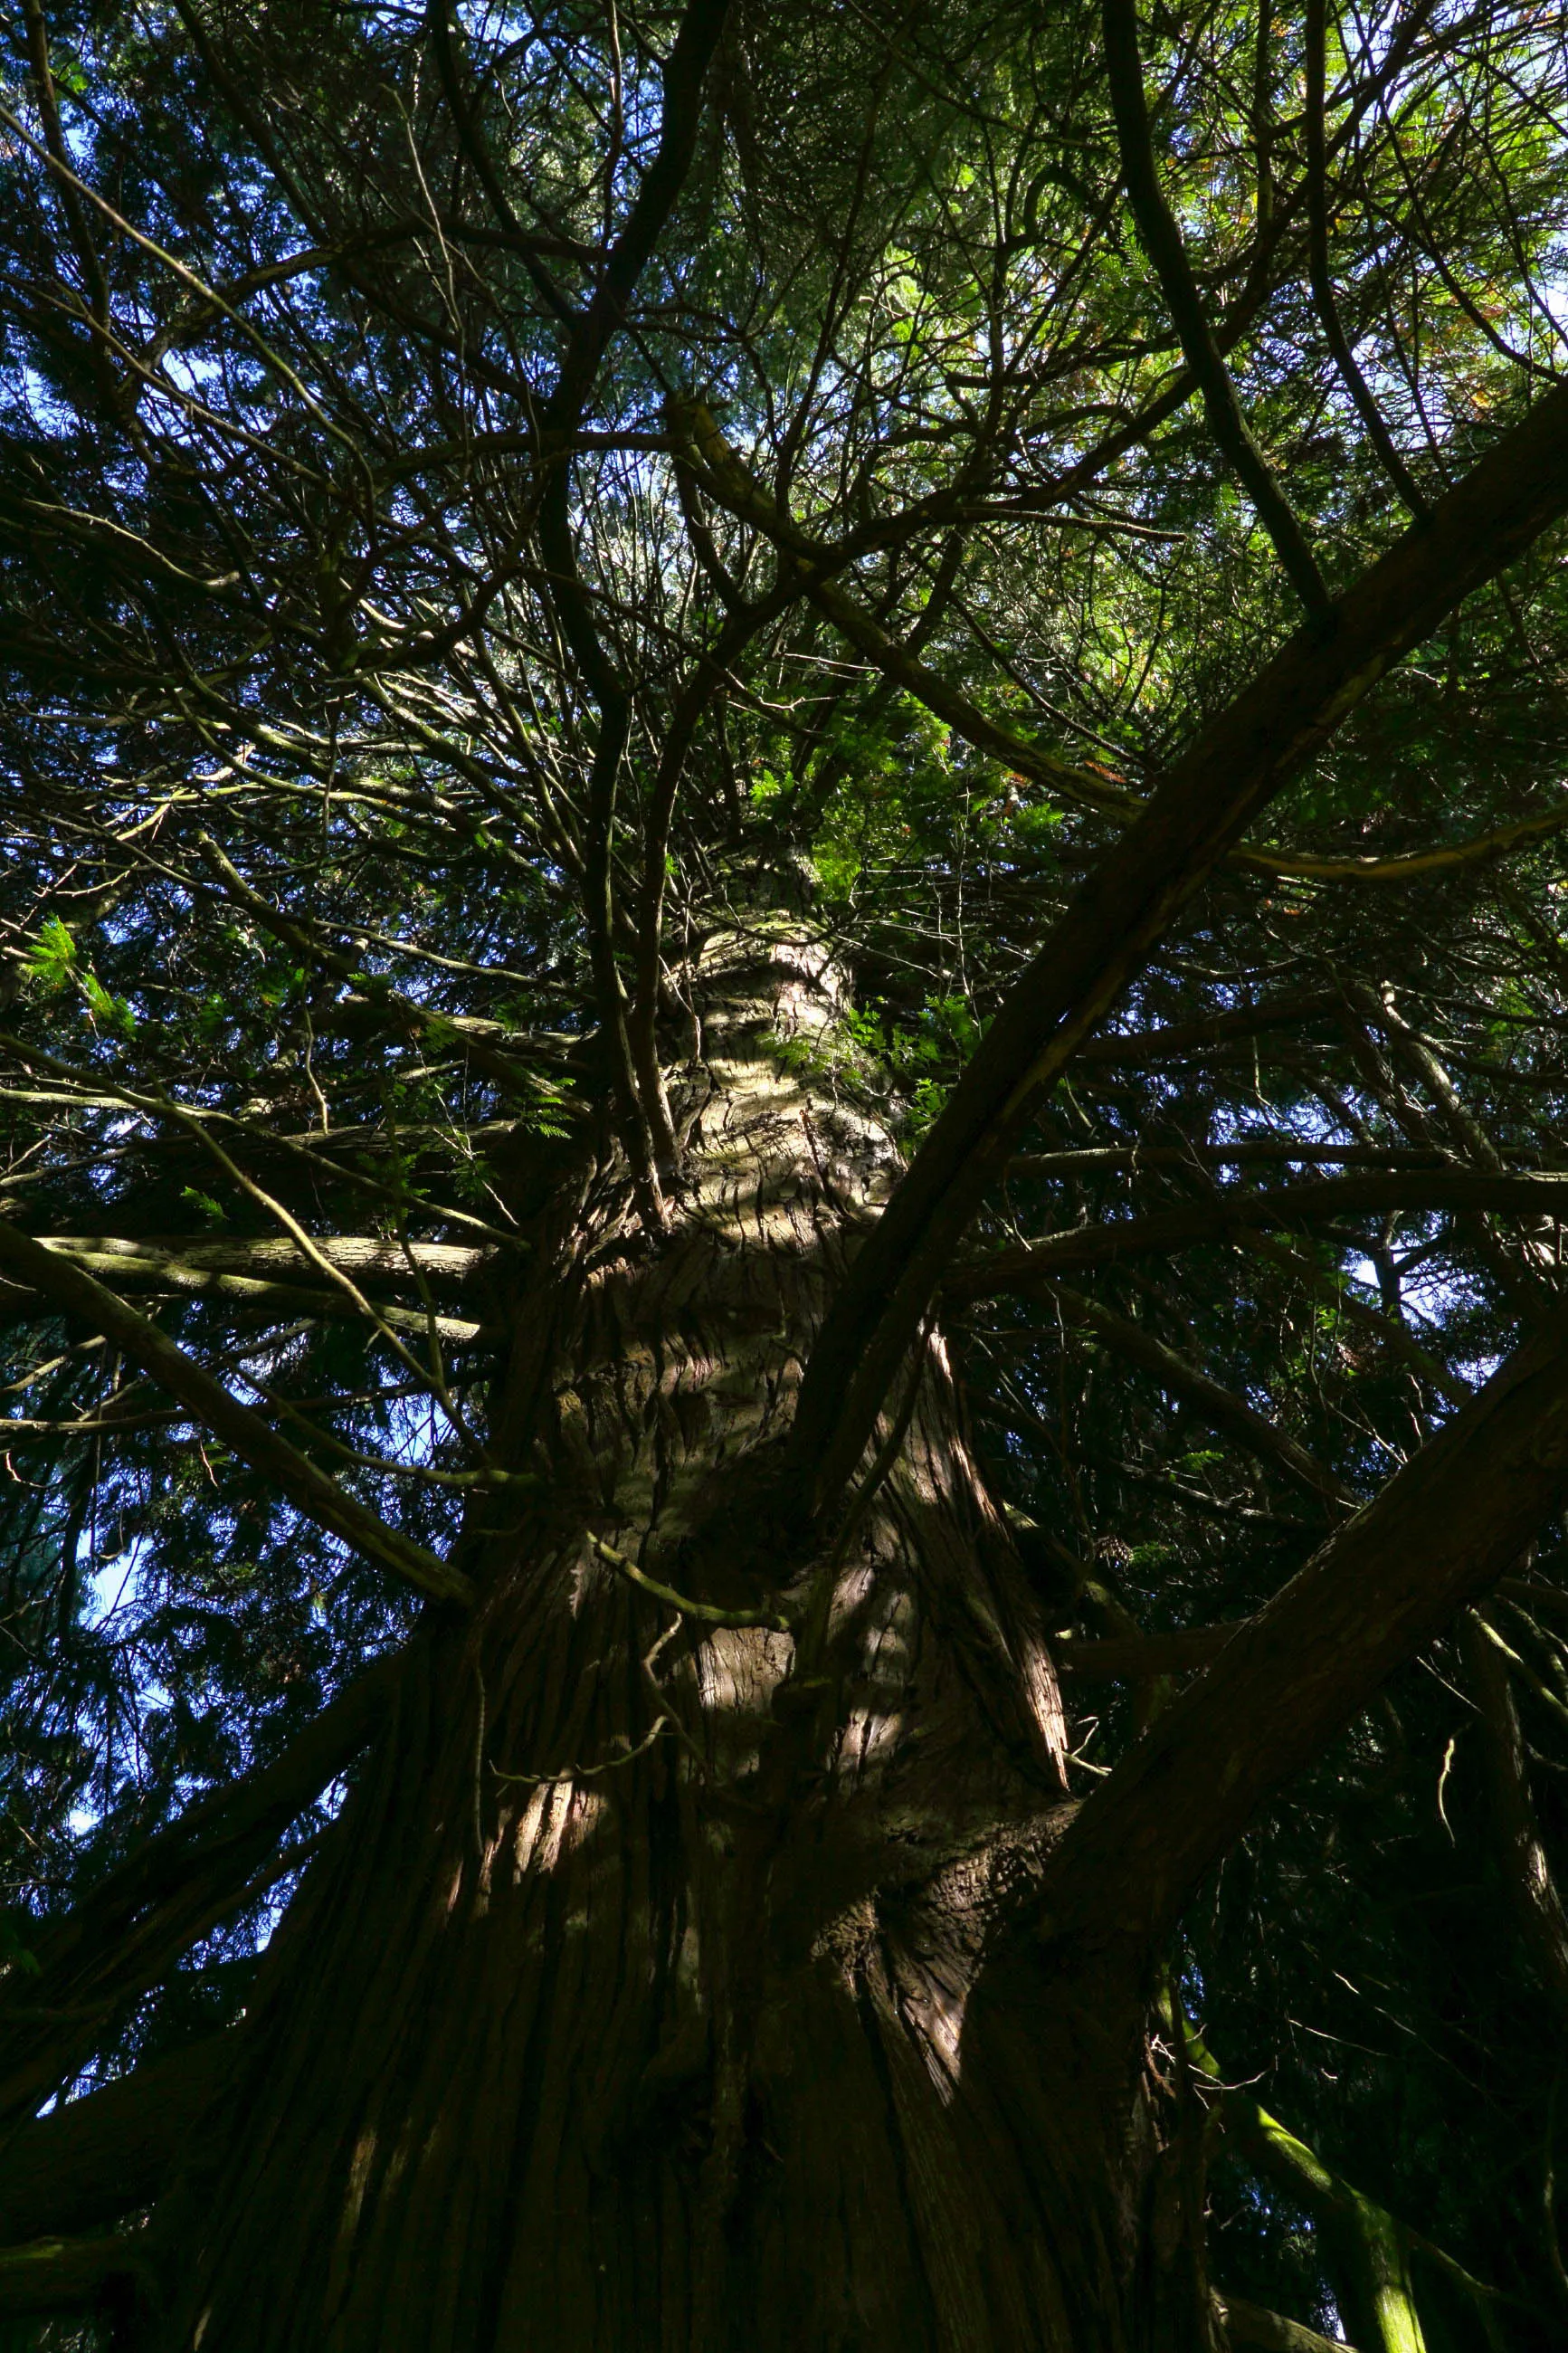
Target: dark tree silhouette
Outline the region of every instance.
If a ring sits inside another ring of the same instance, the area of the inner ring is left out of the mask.
[[[1568,2295],[1554,2214],[1568,1936],[1554,1883],[1568,1716],[1563,974],[1568,385],[1562,382],[1566,56],[1557,11],[1436,0],[1354,12],[697,0],[662,10],[20,3],[3,107],[0,1090],[7,1884],[0,1931],[0,2323],[17,2345],[132,2344],[171,2353],[1310,2353],[1339,2323],[1362,2353],[1523,2353],[1560,2339]]]

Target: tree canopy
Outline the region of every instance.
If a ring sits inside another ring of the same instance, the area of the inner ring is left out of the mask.
[[[472,1594],[477,1545],[537,1482],[495,1451],[509,1361],[504,1274],[555,1246],[541,1214],[589,1143],[618,1187],[614,1248],[657,1251],[682,1196],[682,1074],[702,1060],[690,958],[739,912],[783,911],[851,976],[851,1008],[808,1054],[815,1082],[890,1126],[909,1169],[849,1262],[805,1373],[786,1485],[768,1492],[786,1563],[835,1526],[895,1415],[910,1346],[939,1328],[961,1373],[972,1440],[1048,1620],[1068,1706],[1070,1788],[1110,1841],[1163,1756],[1179,1802],[1187,1739],[1233,1741],[1242,1813],[1208,1841],[1150,1812],[1172,1879],[1153,2050],[1195,2148],[1212,2279],[1231,2302],[1394,2348],[1545,2346],[1568,2311],[1559,2221],[1568,1933],[1552,1882],[1568,1831],[1568,1551],[1550,1416],[1493,1492],[1468,1439],[1484,1387],[1561,1355],[1568,676],[1564,21],[1531,0],[1396,0],[1380,8],[714,0],[652,7],[20,3],[5,66],[0,390],[0,865],[5,1782],[1,2034],[12,2118],[180,2052],[243,2011],[259,1950],[335,1814],[366,1722],[362,1671]],[[1387,1648],[1290,1742],[1289,1659],[1249,1679],[1230,1635],[1361,1543]],[[1406,1497],[1436,1479],[1429,1542],[1470,1510],[1476,1569],[1392,1602],[1376,1582]]]

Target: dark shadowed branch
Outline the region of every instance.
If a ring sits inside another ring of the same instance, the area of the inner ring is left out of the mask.
[[[1254,816],[1313,754],[1383,676],[1474,588],[1500,571],[1568,508],[1568,389],[1551,392],[1435,510],[1429,529],[1407,534],[1343,596],[1332,632],[1299,631],[1173,769],[1128,837],[1104,856],[1007,998],[835,1302],[806,1372],[795,1429],[795,1459],[809,1475],[816,1511],[830,1509],[858,1461],[877,1410],[951,1253],[1041,1095],[1141,965],[1155,940]]]
[[[1359,1713],[1386,1676],[1500,1577],[1561,1501],[1568,1477],[1568,1328],[1559,1321],[1523,1345],[1508,1366],[1257,1614],[1157,1721],[1082,1810],[1059,1852],[1046,1903],[1046,1936],[1153,1950],[1167,1935],[1194,1887],[1271,1795]]]
[[[466,1604],[472,1599],[472,1585],[465,1575],[384,1523],[328,1477],[146,1318],[142,1317],[80,1267],[7,1222],[0,1219],[0,1269],[28,1290],[36,1291],[114,1341],[125,1354],[241,1459],[277,1482],[289,1501],[302,1515],[438,1599]]]

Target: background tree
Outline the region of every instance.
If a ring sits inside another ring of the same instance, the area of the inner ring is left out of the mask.
[[[1363,2353],[1554,2344],[1568,2297],[1555,2207],[1568,1936],[1553,1883],[1568,1704],[1559,873],[1568,406],[1560,369],[1565,50],[1555,11],[1409,0],[1379,13],[1056,6],[564,8],[21,5],[7,61],[0,550],[6,829],[1,1306],[8,1333],[0,2304],[19,2337],[216,2348],[1309,2348],[1339,2321]]]

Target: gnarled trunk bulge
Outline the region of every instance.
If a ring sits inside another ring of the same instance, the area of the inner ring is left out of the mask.
[[[828,1288],[897,1172],[889,1134],[832,1088],[838,978],[821,952],[775,919],[710,939],[691,978],[695,1046],[673,1104],[690,1172],[661,1247],[633,1228],[623,1184],[575,1165],[538,1215],[538,1274],[505,1303],[516,1334],[498,1455],[513,1478],[486,1498],[466,1556],[484,1592],[471,1622],[432,1621],[342,1821],[272,1949],[206,2171],[184,2185],[181,2292],[167,2342],[213,2352],[616,2353],[717,2348],[1105,2353],[1135,2341],[1197,2342],[1147,2253],[1182,2235],[1160,2220],[1138,1988],[1053,1981],[1025,1925],[1045,1858],[1068,1819],[1063,1722],[1039,1605],[973,1459],[942,1335],[929,1327],[880,1427],[829,1557],[779,1558],[765,1479]]]

